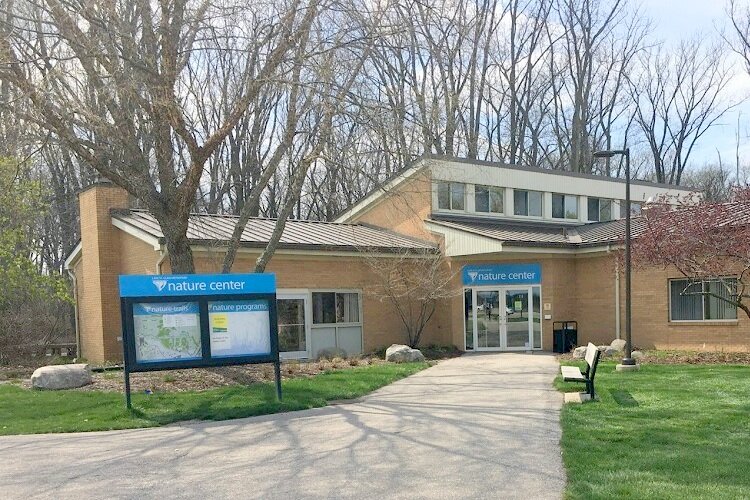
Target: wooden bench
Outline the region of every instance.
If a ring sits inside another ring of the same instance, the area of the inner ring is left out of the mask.
[[[601,354],[598,348],[593,343],[588,343],[585,355],[585,359],[587,366],[584,374],[578,367],[572,366],[561,366],[561,372],[565,381],[585,382],[586,386],[586,391],[593,400],[595,396],[594,380],[597,367]]]

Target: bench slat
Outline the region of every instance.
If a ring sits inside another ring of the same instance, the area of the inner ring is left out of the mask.
[[[561,373],[565,379],[582,380],[586,380],[584,376],[581,372],[579,368],[572,366],[561,366]]]

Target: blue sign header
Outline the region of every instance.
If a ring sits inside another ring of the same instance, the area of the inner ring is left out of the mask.
[[[225,295],[233,295],[261,293],[276,293],[276,282],[274,273],[254,273],[250,274],[201,274],[179,275],[120,275],[119,280],[120,297],[147,297],[180,296]]]
[[[464,285],[471,286],[496,285],[535,284],[540,284],[542,279],[541,266],[537,264],[471,264],[465,265],[462,269],[462,281]]]

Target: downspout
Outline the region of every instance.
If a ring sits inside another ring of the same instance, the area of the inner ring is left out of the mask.
[[[158,275],[162,274],[161,268],[163,263],[166,259],[168,256],[168,251],[163,247],[165,246],[161,245],[159,251],[159,257],[157,260],[155,267],[155,273]]]
[[[620,304],[620,276],[619,261],[616,256],[615,277],[615,317],[616,339],[621,339],[621,317]]]
[[[72,281],[73,290],[74,308],[75,342],[76,340],[76,357],[80,359],[82,357],[81,348],[80,337],[79,316],[78,301],[77,284],[77,280],[74,272],[68,267],[67,271]]]

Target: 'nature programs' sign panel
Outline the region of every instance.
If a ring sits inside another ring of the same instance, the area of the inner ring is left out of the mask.
[[[217,301],[208,303],[208,308],[210,331],[210,348],[212,357],[240,356],[271,354],[271,346],[270,337],[267,333],[270,329],[269,306],[267,301],[261,300],[253,300],[251,301]]]

